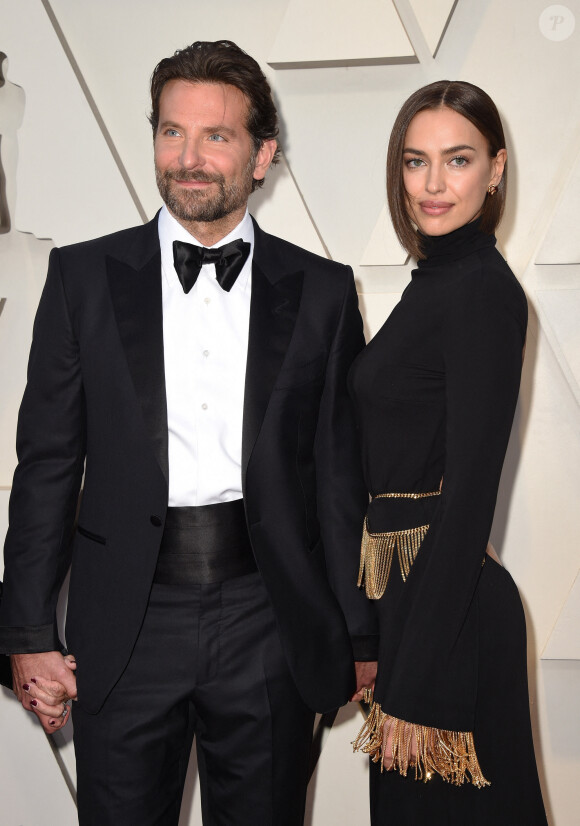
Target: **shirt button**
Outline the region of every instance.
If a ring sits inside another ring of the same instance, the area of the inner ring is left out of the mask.
[[[207,349],[203,351],[203,355],[204,357],[208,357],[209,355],[209,349],[208,351]]]
[[[156,527],[160,527],[162,524],[162,519],[155,515],[151,515],[150,520],[151,524]]]
[[[211,302],[211,298],[209,297],[205,297],[204,299],[204,303],[207,304],[209,304]]]
[[[208,407],[207,403],[202,403],[201,407],[203,410],[207,410],[208,408]]]

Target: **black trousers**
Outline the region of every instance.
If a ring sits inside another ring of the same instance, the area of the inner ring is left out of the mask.
[[[301,701],[286,665],[269,599],[259,573],[251,573],[219,584],[188,586],[154,584],[144,624],[127,668],[98,715],[86,714],[80,697],[73,710],[80,826],[177,826],[183,787],[194,734],[196,742],[204,826],[299,826],[303,823],[309,758],[314,715]]]

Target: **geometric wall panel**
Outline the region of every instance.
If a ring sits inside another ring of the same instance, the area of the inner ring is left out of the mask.
[[[580,573],[579,573],[570,592],[569,596],[561,611],[556,624],[543,652],[542,659],[571,659],[580,660]]]
[[[324,826],[348,824],[359,826],[368,826],[368,787],[369,761],[361,754],[353,754],[352,744],[365,720],[359,703],[350,703],[340,709],[333,725],[328,731],[328,737],[309,786],[306,810],[305,826]],[[330,752],[333,757],[332,763],[324,759]],[[328,801],[333,801],[332,809],[329,813]]]
[[[580,155],[577,156],[574,166],[553,213],[550,225],[536,259],[536,264],[580,264],[580,233],[578,227],[577,205],[580,188]]]
[[[424,35],[432,55],[435,56],[442,40],[458,0],[409,0],[411,6]]]
[[[285,156],[281,154],[279,163],[269,169],[266,178],[266,185],[251,195],[248,207],[264,231],[282,237],[289,242],[297,244],[323,257],[328,257],[328,253],[317,231],[299,190],[288,166]]]
[[[383,205],[367,246],[359,263],[363,266],[398,265],[402,265],[406,263],[408,255],[401,245],[388,215],[386,205]]]
[[[290,0],[276,39],[268,58],[268,64],[277,69],[346,66],[358,66],[416,62],[415,54],[393,3],[387,0],[359,0],[354,4],[332,0]]]
[[[21,88],[10,81],[8,61],[0,51],[0,233],[6,233],[10,229],[16,198],[16,175],[18,150],[17,145],[17,132],[22,124],[25,106],[25,97],[24,92]]]
[[[375,293],[367,292],[359,294],[359,308],[364,322],[365,336],[367,341],[377,334],[400,300],[402,291],[397,292],[391,292]]]
[[[17,133],[18,157],[16,213],[11,224],[20,231],[33,233],[37,238],[51,238],[58,245],[82,240],[143,222],[43,5],[41,0],[0,0],[0,50],[8,56],[10,81],[23,89],[25,97],[24,119]],[[111,210],[102,209],[103,199],[116,206]]]
[[[544,331],[548,337],[554,353],[579,405],[580,403],[580,289],[557,289],[553,290],[536,290],[534,294],[537,300]]]
[[[17,414],[24,388],[33,321],[46,273],[48,256],[52,245],[50,241],[41,241],[30,235],[13,230],[0,235],[0,297],[5,300],[0,317],[0,486],[10,486],[16,461],[15,436]]]
[[[1,819],[3,826],[20,826],[24,824],[58,824],[62,826],[73,826],[78,823],[76,807],[53,756],[50,743],[32,714],[28,714],[18,707],[13,694],[5,689],[0,689],[0,727],[2,731],[2,748],[0,752],[0,773],[2,790]],[[30,792],[23,779],[33,778],[34,792]]]
[[[8,514],[9,492],[8,486],[0,486],[0,547],[3,547],[6,534],[8,527]],[[3,577],[2,576],[3,568],[2,563],[0,560],[0,581]]]

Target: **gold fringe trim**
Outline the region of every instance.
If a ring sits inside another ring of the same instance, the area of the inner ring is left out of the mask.
[[[429,524],[406,530],[380,533],[369,533],[368,528],[368,521],[365,517],[361,546],[361,552],[359,572],[357,584],[360,588],[364,580],[366,596],[370,599],[376,600],[381,598],[385,592],[390,574],[394,551],[396,547],[402,580],[406,580],[421,544],[429,528]]]
[[[366,596],[370,599],[380,599],[385,592],[391,569],[393,554],[396,547],[402,580],[406,581],[421,544],[429,528],[428,524],[405,530],[379,533],[370,533],[368,529],[368,518],[365,517],[362,537],[359,574],[356,586],[360,587],[364,580]],[[418,499],[440,495],[440,491],[419,493],[391,493],[379,494],[373,498],[403,498]]]
[[[476,788],[482,788],[491,784],[484,776],[479,765],[472,732],[454,732],[409,723],[384,713],[379,705],[375,701],[366,720],[353,744],[353,751],[360,751],[371,756],[373,762],[381,762],[381,772],[384,767],[384,742],[389,729],[393,729],[392,748],[392,764],[391,769],[406,777],[409,769],[414,767],[416,780],[428,781],[435,772],[445,781],[458,786],[471,782]],[[417,757],[414,761],[411,756],[411,741],[414,734],[417,742]]]

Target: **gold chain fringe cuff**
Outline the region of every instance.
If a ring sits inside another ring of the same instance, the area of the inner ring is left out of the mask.
[[[361,546],[360,565],[357,586],[361,586],[364,580],[366,596],[370,599],[379,600],[384,594],[390,574],[394,550],[396,548],[402,580],[406,580],[421,544],[429,528],[428,524],[405,530],[377,533],[371,533],[368,529],[368,518],[365,516]],[[404,498],[417,499],[440,495],[440,491],[421,493],[392,493],[380,494],[373,498]]]
[[[415,769],[415,780],[428,781],[435,772],[445,781],[458,786],[471,782],[476,788],[482,788],[491,784],[484,776],[479,765],[472,732],[455,732],[408,723],[384,713],[378,703],[374,703],[366,720],[353,744],[353,751],[360,751],[371,756],[373,762],[381,762],[381,772],[384,767],[384,756],[385,724],[393,730],[392,747],[392,769],[406,777],[410,767]],[[411,759],[411,741],[414,734],[417,742],[417,760]]]

